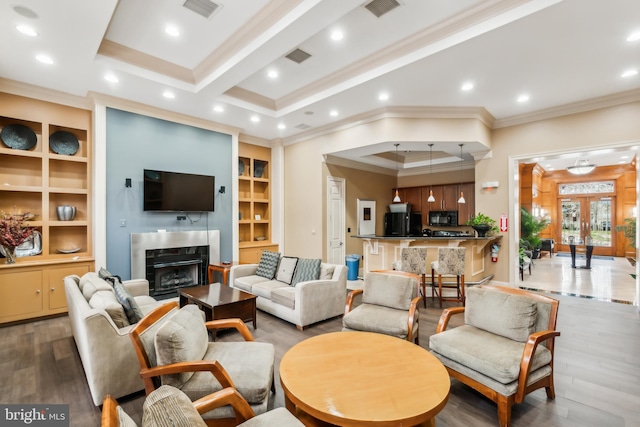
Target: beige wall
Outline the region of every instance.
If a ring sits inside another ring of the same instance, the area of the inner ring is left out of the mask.
[[[347,221],[355,225],[355,200],[362,190],[363,197],[384,199],[394,185],[394,177],[375,174],[370,176],[363,172],[346,168],[327,167],[323,162],[323,154],[391,140],[424,140],[427,134],[431,140],[453,141],[466,140],[478,140],[492,148],[492,158],[476,161],[475,177],[463,179],[480,183],[486,181],[500,181],[500,188],[484,191],[480,185],[476,186],[476,210],[498,219],[501,213],[508,213],[510,224],[509,232],[504,234],[499,261],[496,266],[496,280],[510,282],[509,266],[516,270],[516,248],[509,248],[515,240],[513,211],[517,203],[517,187],[509,177],[510,162],[542,154],[558,154],[569,150],[640,143],[640,101],[603,109],[494,130],[489,133],[481,121],[470,119],[382,119],[285,147],[285,207],[284,230],[287,252],[301,256],[325,258],[325,206],[326,176],[331,173],[343,174],[347,181],[362,179],[377,179],[381,185],[390,180],[375,196],[368,194],[372,189],[354,187],[352,195],[347,184]],[[420,185],[422,177],[401,177],[400,186]],[[442,176],[443,182],[457,182],[459,174],[451,171],[451,176]],[[378,213],[386,207],[385,203],[377,203]],[[352,252],[360,253],[361,249]]]

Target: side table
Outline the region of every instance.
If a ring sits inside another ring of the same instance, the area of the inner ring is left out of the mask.
[[[221,273],[223,277],[223,284],[228,286],[228,278],[231,267],[238,264],[237,262],[233,262],[229,263],[210,264],[208,267],[208,278],[209,284],[214,283],[213,278],[213,272],[215,271]]]

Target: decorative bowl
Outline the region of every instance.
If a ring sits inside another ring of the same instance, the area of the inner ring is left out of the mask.
[[[76,208],[75,206],[67,205],[61,205],[56,208],[57,216],[60,221],[70,221],[74,219],[76,214]]]

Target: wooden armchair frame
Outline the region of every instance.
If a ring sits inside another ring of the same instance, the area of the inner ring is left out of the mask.
[[[228,373],[218,361],[206,361],[206,360],[183,362],[160,366],[151,366],[149,359],[140,337],[142,333],[173,310],[179,308],[178,303],[172,302],[158,307],[138,322],[130,331],[130,335],[140,366],[140,376],[142,377],[147,395],[156,389],[160,385],[153,380],[163,375],[199,371],[210,371],[223,387],[235,387]],[[207,329],[234,328],[241,334],[246,341],[253,341],[252,334],[241,319],[222,319],[205,322]],[[272,392],[276,388],[272,382]]]
[[[556,331],[557,314],[559,305],[559,301],[549,297],[521,289],[491,285],[483,285],[482,288],[513,294],[526,296],[540,302],[549,303],[551,307],[548,329],[531,334],[524,348],[520,364],[517,392],[509,396],[505,396],[486,386],[446,366],[449,375],[479,392],[497,404],[499,422],[501,427],[509,427],[511,418],[511,408],[514,403],[521,403],[527,394],[544,386],[548,399],[554,399],[555,395],[553,366],[555,337],[560,336],[560,332]],[[550,362],[551,374],[527,386],[533,356],[539,344],[546,346],[551,353],[552,357]],[[445,331],[452,316],[464,313],[466,307],[455,307],[444,310],[437,325],[436,334]]]
[[[225,426],[236,426],[256,416],[254,412],[244,398],[239,394],[235,388],[227,387],[223,389],[201,398],[193,402],[194,407],[201,415],[209,411],[223,406],[230,405],[234,408],[235,419],[218,419],[204,420],[207,425],[219,427]],[[119,427],[117,411],[118,402],[109,395],[108,394],[103,403],[101,427]]]
[[[415,321],[416,315],[420,301],[425,297],[423,296],[418,296],[412,299],[408,313],[408,318],[407,322],[408,328],[407,340],[415,342],[415,344],[419,345],[419,337],[417,332],[414,338],[414,330],[413,326]],[[421,286],[420,276],[416,274],[395,270],[374,270],[370,272],[403,276],[412,278],[416,280],[418,286]],[[356,296],[363,294],[364,290],[362,289],[357,289],[351,291],[348,295],[345,307],[345,315],[353,309],[353,304]]]

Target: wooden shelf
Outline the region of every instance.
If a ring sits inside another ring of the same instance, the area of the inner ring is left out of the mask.
[[[0,140],[0,210],[7,212],[32,213],[36,217],[27,223],[39,230],[42,236],[42,252],[37,255],[18,258],[16,263],[8,265],[0,258],[0,300],[11,301],[10,305],[0,307],[0,323],[8,322],[66,312],[66,306],[62,278],[70,274],[81,275],[94,269],[92,246],[92,215],[91,172],[92,144],[91,111],[45,102],[4,93],[0,93],[0,130],[13,123],[29,126],[37,136],[37,144],[28,150],[10,149]],[[56,154],[49,146],[49,136],[58,131],[70,132],[78,138],[78,149],[74,155]],[[55,209],[61,205],[74,205],[78,211],[73,221],[59,221]],[[81,248],[75,253],[59,253],[57,249],[66,249]]]

